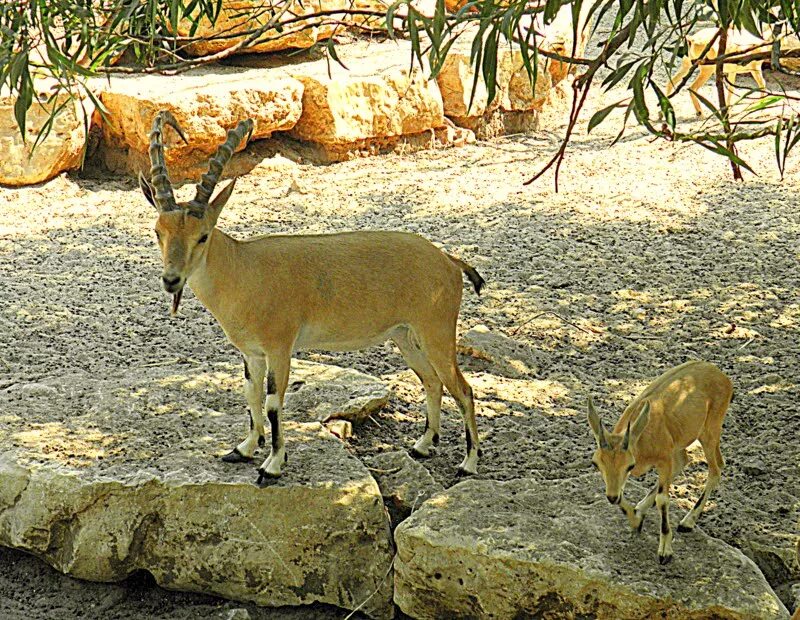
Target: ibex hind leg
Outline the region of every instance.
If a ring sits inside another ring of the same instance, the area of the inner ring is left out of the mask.
[[[458,475],[463,476],[477,473],[477,468],[479,452],[479,442],[472,389],[463,376],[457,365],[455,339],[455,320],[452,326],[438,334],[426,334],[421,336],[421,342],[422,348],[440,380],[457,402],[464,421],[466,441],[466,455],[458,470]]]
[[[435,370],[428,361],[418,344],[414,335],[407,329],[401,329],[393,338],[408,365],[415,373],[422,382],[426,397],[426,423],[424,433],[417,441],[411,451],[413,455],[424,458],[430,456],[431,448],[439,444],[440,430],[441,404],[443,389],[443,385]]]

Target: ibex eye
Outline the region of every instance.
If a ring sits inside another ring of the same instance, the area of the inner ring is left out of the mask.
[[[160,240],[161,236],[159,232],[159,231],[156,230],[155,233],[157,240]]]
[[[199,243],[204,243],[207,241],[208,237],[208,235],[206,234],[199,238],[198,244]]]
[[[595,461],[591,461],[591,465],[596,469],[600,469],[599,468],[597,464]]]
[[[627,467],[627,471],[630,472],[635,466],[635,464],[632,464]]]

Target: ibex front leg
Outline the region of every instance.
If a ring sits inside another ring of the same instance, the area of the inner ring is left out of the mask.
[[[289,373],[291,360],[291,351],[278,353],[274,352],[268,354],[269,369],[267,375],[267,397],[266,402],[267,416],[271,429],[271,450],[269,456],[258,470],[259,475],[257,483],[261,484],[265,478],[276,478],[280,476],[282,466],[288,459],[285,448],[282,420],[282,413],[284,397],[288,384]]]
[[[229,463],[248,462],[252,460],[256,447],[265,445],[265,435],[263,411],[264,393],[264,380],[266,365],[264,357],[244,356],[244,365],[245,385],[244,389],[250,415],[249,424],[249,429],[246,439],[236,446],[231,452],[224,456],[222,460]]]

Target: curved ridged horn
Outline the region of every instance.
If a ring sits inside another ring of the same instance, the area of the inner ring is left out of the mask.
[[[151,128],[149,152],[151,167],[150,171],[151,183],[155,190],[154,200],[157,208],[161,211],[170,211],[178,209],[174,196],[172,185],[169,179],[164,156],[163,123],[165,123],[173,128],[185,143],[189,144],[183,131],[171,112],[167,110],[161,110],[156,114]]]
[[[252,118],[239,122],[235,128],[228,131],[226,140],[218,148],[216,152],[209,161],[209,171],[202,175],[202,179],[197,188],[195,197],[189,204],[189,213],[197,217],[202,217],[206,207],[225,166],[231,158],[235,149],[246,137],[248,141],[255,127]]]

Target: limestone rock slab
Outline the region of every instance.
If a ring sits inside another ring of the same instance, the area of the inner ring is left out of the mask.
[[[261,489],[254,484],[258,465],[266,454],[260,449],[253,464],[228,465],[217,458],[242,439],[248,418],[240,390],[243,378],[240,365],[219,364],[203,369],[176,367],[129,368],[115,376],[100,379],[88,376],[41,381],[53,391],[8,389],[0,395],[0,544],[34,553],[59,570],[79,578],[117,582],[139,568],[149,571],[160,585],[170,589],[203,592],[269,606],[296,605],[323,602],[352,610],[375,592],[364,608],[371,617],[391,617],[391,575],[386,580],[393,554],[388,522],[378,486],[366,468],[318,423],[293,422],[290,410],[286,414],[287,463],[282,477]]]
[[[65,171],[81,167],[86,141],[84,118],[79,99],[68,103],[65,96],[60,96],[52,101],[46,102],[47,93],[43,94],[44,100],[35,99],[27,112],[26,125],[26,141],[21,136],[14,113],[15,97],[4,91],[0,95],[0,152],[4,155],[0,159],[0,184],[15,186],[30,185],[46,181]],[[60,107],[49,134],[33,148],[49,117],[50,111]],[[86,114],[91,118],[92,106],[87,102]]]
[[[207,169],[207,161],[224,140],[227,131],[246,117],[256,121],[252,139],[266,138],[276,131],[285,131],[294,126],[301,114],[303,85],[280,69],[270,68],[238,68],[210,66],[167,78],[160,76],[125,76],[112,78],[99,97],[108,111],[103,124],[103,157],[108,169],[135,174],[149,168],[149,133],[154,115],[161,109],[170,109],[186,133],[188,144],[184,144],[170,128],[165,130],[166,142],[165,156],[172,182],[188,179],[197,180]],[[169,80],[169,88],[164,88],[165,78]]]
[[[290,410],[294,419],[310,422],[327,422],[333,420],[344,420],[354,423],[363,422],[372,414],[384,407],[388,402],[391,392],[387,384],[379,379],[352,369],[297,360],[293,360],[290,384],[285,399],[285,407]]]
[[[499,108],[504,111],[514,112],[539,110],[546,99],[547,93],[551,86],[551,78],[546,68],[544,59],[540,58],[535,85],[532,85],[519,49],[504,47],[498,50],[497,71],[498,93],[493,101],[488,102],[488,93],[482,75],[479,75],[474,97],[472,93],[476,71],[470,62],[470,36],[465,36],[451,49],[437,79],[442,94],[445,113],[448,117],[455,119],[478,117]]]
[[[465,481],[430,499],[396,529],[395,602],[414,618],[468,617],[477,618],[545,617],[642,618],[788,618],[788,613],[753,562],[736,549],[699,531],[676,537],[674,562],[664,568],[656,560],[658,521],[650,514],[642,534],[632,534],[619,510],[609,505],[602,493],[600,481],[593,474],[558,481],[518,480],[507,482],[476,480]],[[640,487],[630,489],[631,498],[645,491]]]
[[[203,56],[218,53],[244,43],[252,31],[266,25],[275,14],[284,11],[286,2],[279,0],[223,0],[219,15],[213,24],[205,17],[195,25],[189,18],[178,21],[177,34],[183,37],[191,36],[201,39],[186,46],[187,53],[194,56]],[[236,52],[251,53],[261,53],[292,49],[306,49],[319,41],[329,38],[334,32],[337,25],[327,18],[321,16],[284,25],[279,33],[276,29],[269,29],[253,44],[242,47]],[[325,11],[341,9],[348,6],[347,0],[298,0],[285,11],[285,19],[293,19]]]
[[[410,43],[406,41],[392,41],[350,51],[343,47],[339,55],[347,69],[334,62],[319,61],[300,64],[287,67],[292,76],[304,84],[302,115],[291,131],[292,137],[324,145],[328,149],[346,150],[366,147],[372,140],[384,140],[431,131],[444,126],[444,119],[441,94],[435,82],[426,79],[426,72],[416,66],[409,71]]]
[[[383,497],[387,504],[394,523],[398,523],[406,518],[432,496],[444,490],[443,486],[437,482],[426,468],[415,460],[405,451],[392,451],[376,455],[369,459],[370,471],[377,482]]]

